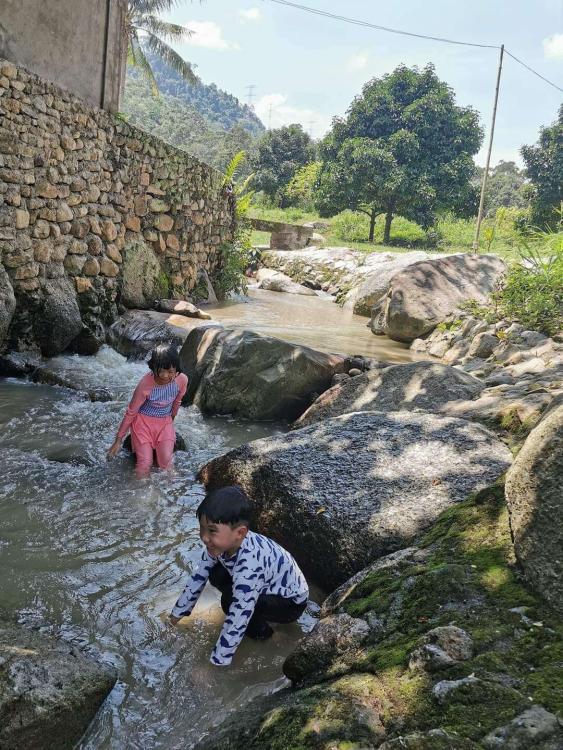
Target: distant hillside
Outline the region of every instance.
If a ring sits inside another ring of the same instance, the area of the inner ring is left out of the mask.
[[[236,97],[221,90],[214,84],[193,86],[183,81],[179,75],[153,56],[148,55],[161,93],[160,97],[154,97],[147,82],[134,68],[128,67],[122,111],[128,121],[168,142],[189,152],[203,161],[223,170],[236,152],[243,149],[249,156],[254,147],[254,141],[266,129],[249,106],[240,103]]]

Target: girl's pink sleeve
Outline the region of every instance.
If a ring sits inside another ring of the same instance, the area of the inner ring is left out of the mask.
[[[118,438],[123,439],[127,433],[134,418],[150,393],[152,385],[152,375],[149,373],[141,379],[135,390],[132,398],[127,408],[123,419],[117,433]]]
[[[188,377],[182,373],[177,376],[176,382],[179,387],[179,392],[173,403],[171,415],[174,419],[178,412],[183,398],[186,392],[188,384]]]

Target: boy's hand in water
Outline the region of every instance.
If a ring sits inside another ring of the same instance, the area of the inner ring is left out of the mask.
[[[118,438],[116,438],[116,439],[107,452],[107,458],[110,459],[115,457],[119,452],[121,448],[122,441]]]

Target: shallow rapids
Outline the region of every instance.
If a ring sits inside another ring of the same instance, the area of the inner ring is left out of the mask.
[[[114,392],[117,402],[91,403],[64,389],[0,379],[0,568],[2,572],[1,610],[6,614],[17,613],[20,623],[60,635],[119,668],[120,679],[80,746],[81,750],[140,748],[185,748],[228,713],[256,694],[272,691],[284,683],[280,666],[301,631],[314,623],[309,613],[300,625],[278,626],[271,642],[243,641],[232,668],[214,668],[207,662],[223,618],[214,590],[207,590],[187,625],[174,629],[164,621],[200,549],[193,513],[204,492],[193,476],[199,465],[234,446],[273,433],[281,427],[271,424],[256,425],[228,419],[204,420],[195,408],[181,409],[175,424],[189,446],[188,453],[177,453],[175,475],[154,472],[148,480],[135,481],[132,460],[124,456],[108,464],[104,457],[134,386],[146,369],[146,364],[129,364],[119,355],[105,346],[95,358],[63,356],[49,363],[84,386],[104,385]]]

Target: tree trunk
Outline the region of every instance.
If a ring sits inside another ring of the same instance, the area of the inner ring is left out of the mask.
[[[386,214],[385,222],[384,235],[383,240],[384,244],[389,244],[390,240],[390,234],[391,226],[393,218],[393,213],[391,209],[389,209]]]
[[[373,242],[374,240],[374,235],[375,225],[376,219],[378,215],[375,208],[371,209],[370,219],[369,242]]]

